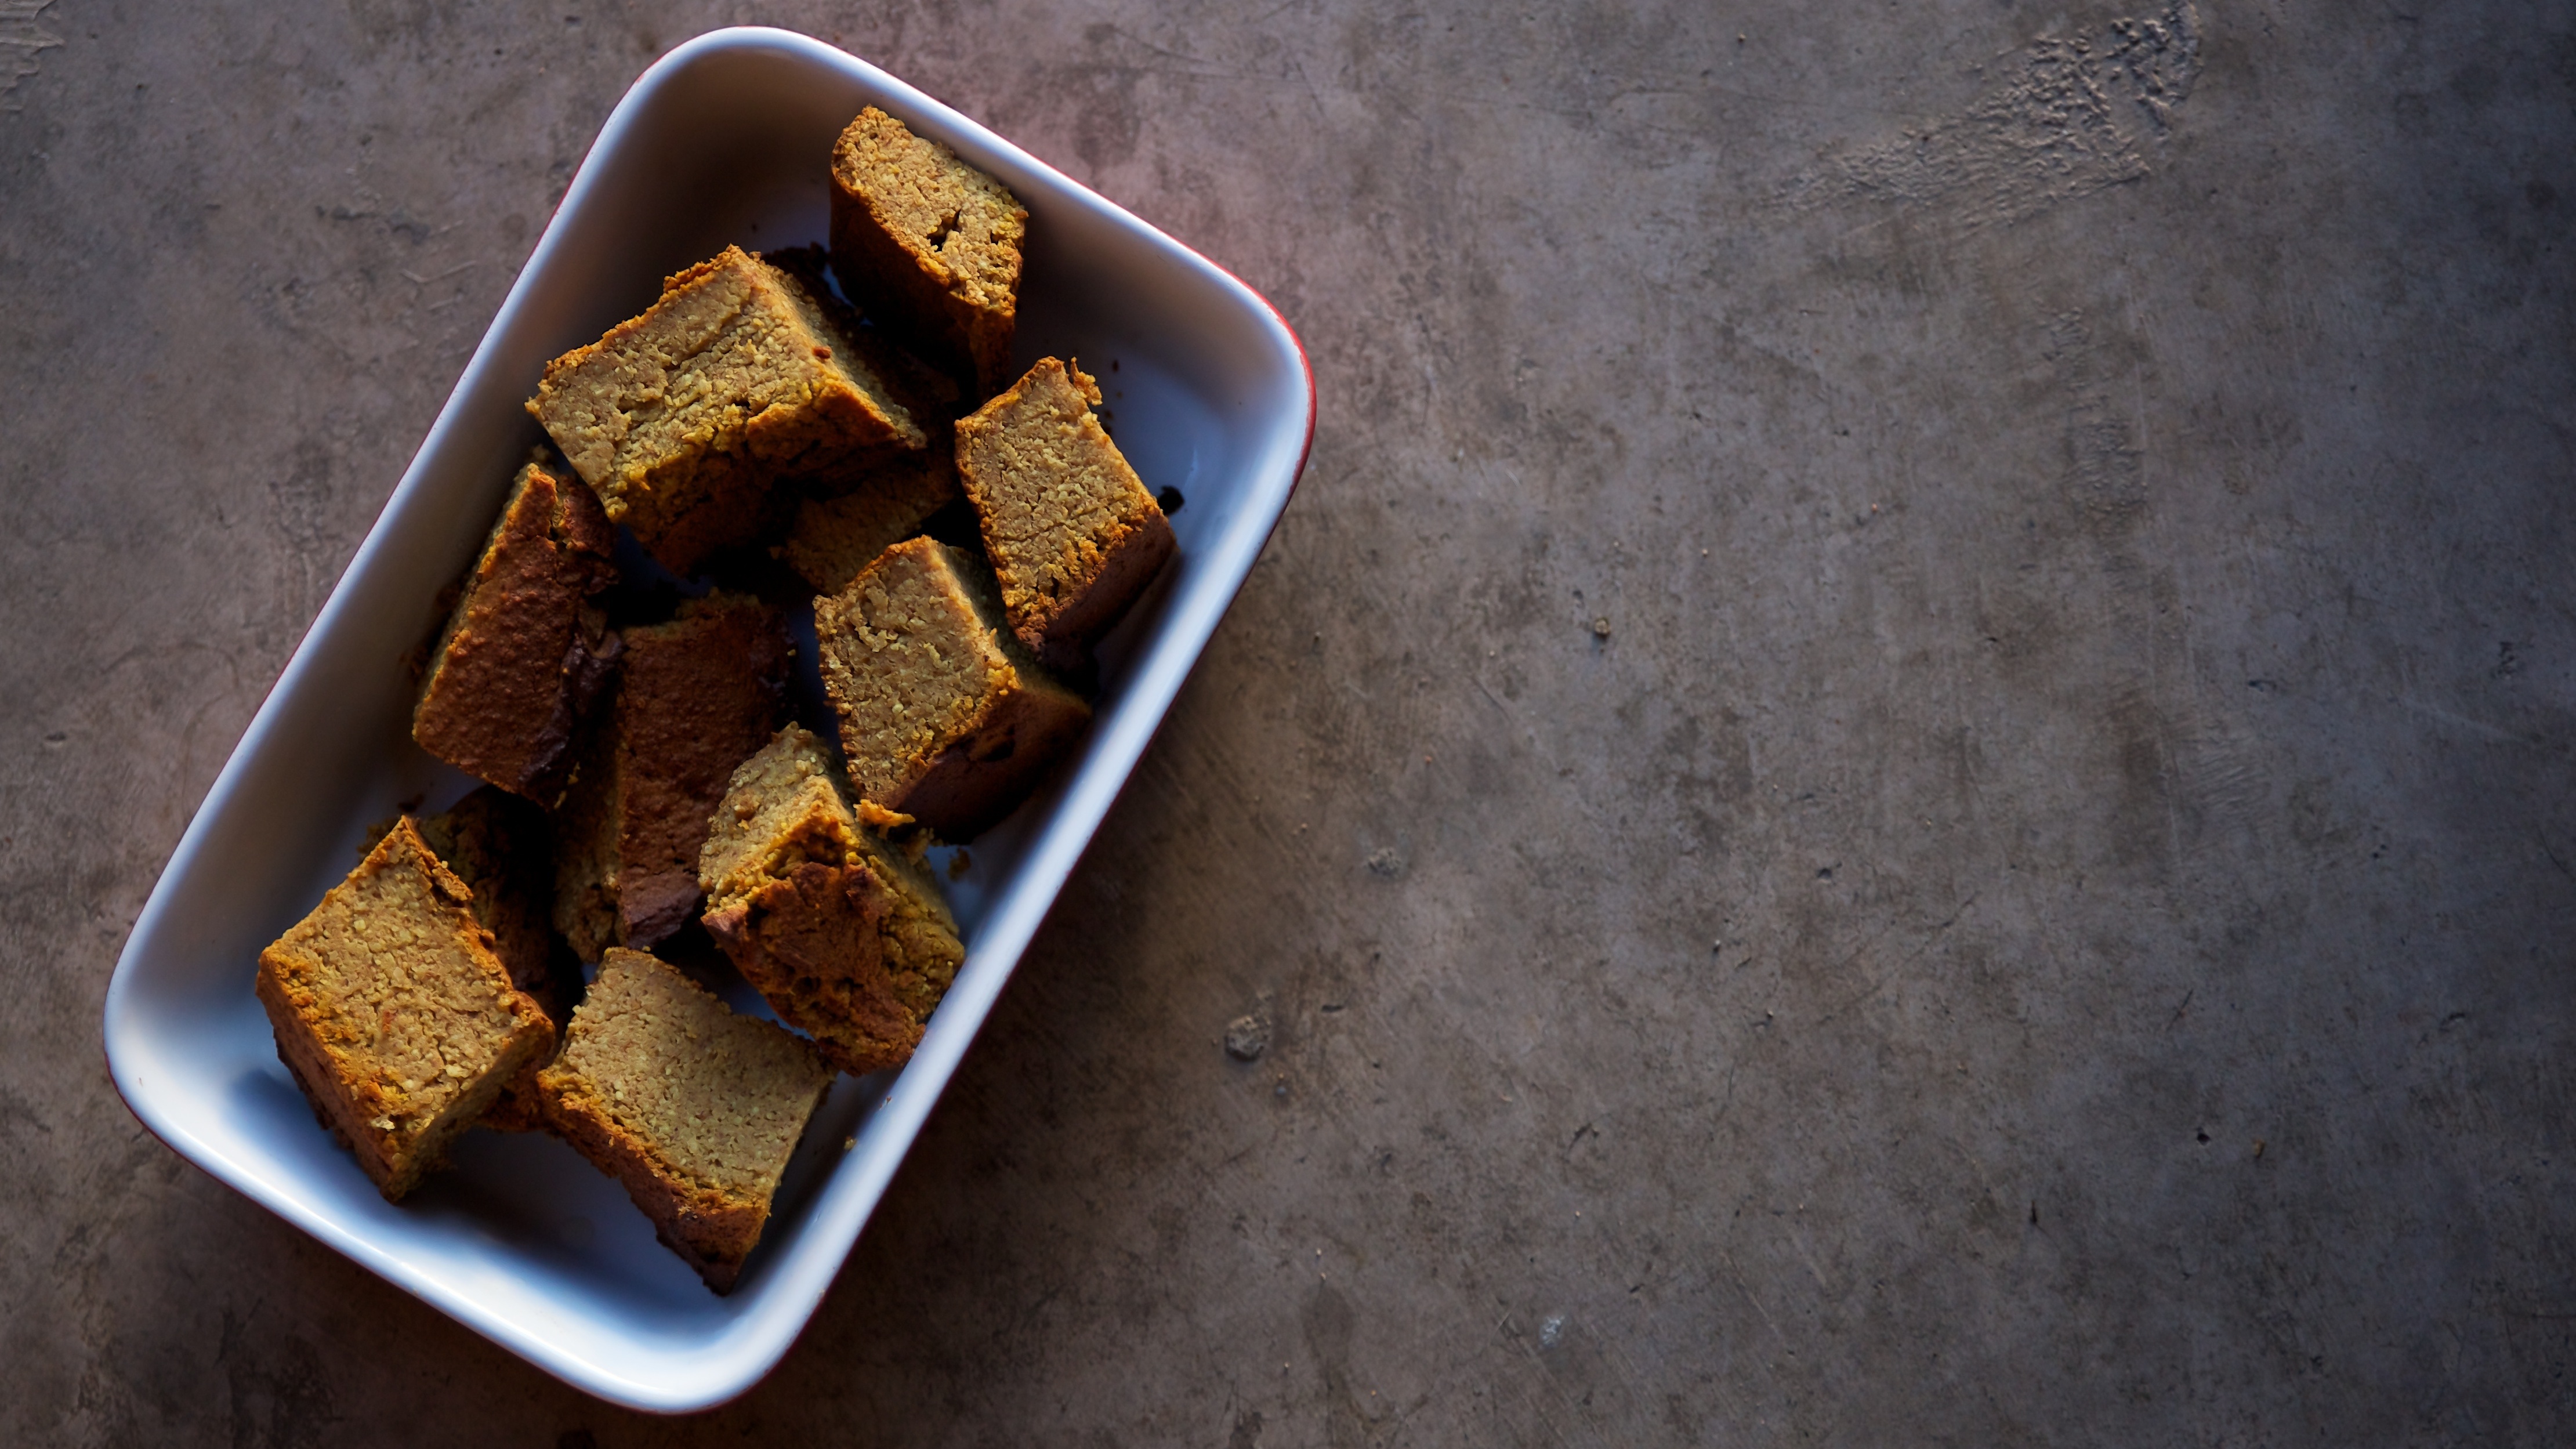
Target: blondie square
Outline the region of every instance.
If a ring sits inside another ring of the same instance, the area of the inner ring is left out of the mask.
[[[730,245],[720,256],[670,277],[659,300],[646,312],[548,365],[530,409],[604,505],[607,518],[631,529],[645,550],[668,569],[686,575],[715,550],[752,539],[770,518],[773,480],[831,475],[926,445],[927,434],[858,351],[805,280]]]
[[[736,766],[766,743],[782,721],[792,650],[778,612],[752,598],[719,592],[685,603],[670,622],[627,629],[614,692],[581,756],[557,821],[554,923],[583,960],[596,960],[608,945],[646,946],[662,940],[697,913],[697,862],[712,812]]]
[[[954,918],[926,871],[864,824],[844,795],[825,747],[811,732],[793,724],[737,770],[713,821],[701,859],[700,882],[708,897],[707,930],[784,1021],[808,1033],[825,1058],[841,1070],[860,1075],[904,1065],[965,956]]]
[[[470,908],[471,891],[431,853],[410,817],[404,817],[312,912],[261,953],[254,989],[271,1022],[281,1057],[321,1118],[345,1144],[388,1201],[399,1200],[528,1065],[553,1050],[556,1031],[536,1003],[516,988]]]
[[[1045,664],[1064,671],[1079,667],[1093,642],[1115,624],[1175,549],[1174,535],[1162,511],[1093,414],[1102,397],[1092,376],[1049,357],[956,426],[957,464],[964,490],[977,514],[1011,629]]]
[[[972,556],[927,537],[892,546],[839,593],[814,603],[822,680],[835,712],[852,785],[860,798],[913,817],[948,839],[968,839],[1016,807],[1090,719],[1090,708],[1031,658],[1006,629],[990,577]]]
[[[546,1122],[603,1172],[618,1179],[669,1245],[717,1292],[729,1292],[765,1226],[780,1178],[834,1075],[808,1044],[772,1023],[738,1015],[675,968],[645,953],[611,948],[572,1022],[563,1052],[537,1079]]]
[[[437,643],[415,711],[412,737],[428,752],[494,785],[551,806],[560,792],[577,726],[609,669],[616,643],[590,599],[614,581],[613,530],[591,489],[551,466],[539,455],[522,468]]]
[[[846,128],[833,149],[830,234],[834,270],[859,306],[877,320],[890,322],[939,362],[972,377],[979,396],[987,395],[1008,377],[1027,213],[1001,183],[961,161],[943,144],[914,135],[902,122],[870,106]]]

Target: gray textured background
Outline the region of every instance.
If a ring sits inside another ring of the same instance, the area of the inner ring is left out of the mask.
[[[2565,1443],[2576,1431],[2568,969],[2576,914],[2576,614],[2570,607],[2576,44],[2564,6],[2124,1],[1420,9],[1325,3],[558,6],[0,0],[0,953],[0,1438],[12,1443],[652,1445],[800,1436],[884,1444]],[[178,834],[422,436],[609,106],[654,54],[739,19],[807,29],[918,82],[1232,268],[1278,302],[1311,347],[1322,403],[1312,467],[1267,555],[816,1321],[770,1381],[711,1417],[650,1421],[584,1400],[216,1185],[138,1129],[102,1069],[98,1010],[115,955]],[[1269,1054],[1244,1066],[1218,1040],[1247,1011],[1273,1023]]]

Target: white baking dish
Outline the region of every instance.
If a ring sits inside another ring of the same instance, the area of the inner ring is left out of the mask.
[[[1313,427],[1313,385],[1295,337],[1265,301],[1225,272],[963,116],[852,56],[782,30],[729,28],[686,43],[645,72],[614,111],[420,451],[198,812],[141,915],[107,992],[104,1045],[118,1090],[147,1128],[200,1167],[481,1333],[586,1391],[640,1409],[685,1412],[738,1395],[776,1363],[814,1310],[1020,956],[1264,545],[1301,471]],[[874,103],[1007,182],[1032,213],[1019,356],[1070,355],[1101,378],[1120,443],[1149,487],[1181,490],[1176,565],[1103,650],[1100,713],[1078,756],[1032,804],[978,841],[954,893],[970,955],[912,1062],[901,1073],[839,1082],[801,1152],[760,1248],[731,1297],[711,1295],[611,1182],[551,1137],[470,1133],[449,1170],[401,1206],[389,1206],[319,1125],[286,1074],[251,988],[257,954],[348,869],[365,826],[415,799],[440,809],[470,783],[409,743],[410,680],[402,660],[430,624],[434,597],[470,562],[536,429],[522,409],[545,361],[648,305],[664,276],[736,242],[756,249],[824,239],[828,151],[841,128]]]

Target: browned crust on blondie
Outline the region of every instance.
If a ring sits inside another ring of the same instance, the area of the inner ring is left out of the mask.
[[[861,1075],[904,1065],[965,957],[953,917],[927,873],[858,823],[817,737],[793,725],[737,771],[701,859],[701,882],[709,896],[706,930],[783,1019],[810,1034],[826,1058],[842,1070]]]
[[[1113,627],[1175,550],[1169,521],[1092,412],[1102,399],[1095,380],[1077,367],[1046,357],[1005,391],[956,424],[957,464],[964,492],[975,508],[1011,628],[1021,642],[1053,669],[1077,670],[1095,641]]]
[[[860,1075],[904,1064],[919,1041],[928,1012],[908,1009],[899,988],[887,970],[879,933],[884,911],[880,884],[863,868],[809,864],[705,915],[707,930],[746,978],[788,1023],[806,1032],[836,1068]]]
[[[540,456],[523,467],[438,642],[415,711],[412,736],[425,750],[483,780],[551,806],[569,769],[569,745],[612,660],[617,641],[588,600],[614,580],[612,528],[589,488],[547,466]]]
[[[892,321],[935,359],[972,378],[981,396],[1008,378],[1027,212],[1000,182],[958,159],[946,145],[918,136],[884,111],[869,106],[847,127],[835,145],[832,161],[831,243],[835,270],[861,308]]]

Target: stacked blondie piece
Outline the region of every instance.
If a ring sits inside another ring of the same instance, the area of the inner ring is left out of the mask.
[[[908,1061],[966,953],[925,851],[970,840],[1021,806],[1088,727],[1091,653],[1176,551],[1165,513],[1107,434],[1097,382],[1066,358],[1012,363],[1026,212],[1000,183],[873,107],[852,122],[831,155],[829,249],[723,253],[669,277],[651,307],[544,367],[527,407],[548,438],[521,469],[422,662],[414,741],[484,785],[445,813],[403,816],[380,829],[355,871],[261,956],[257,987],[291,1074],[388,1200],[406,1195],[470,1126],[553,1132],[624,1185],[665,1242],[722,1293],[743,1273],[789,1161],[836,1074],[886,1072]],[[777,1020],[734,1012],[721,997],[736,974]],[[818,648],[802,659],[793,641],[809,619]]]

